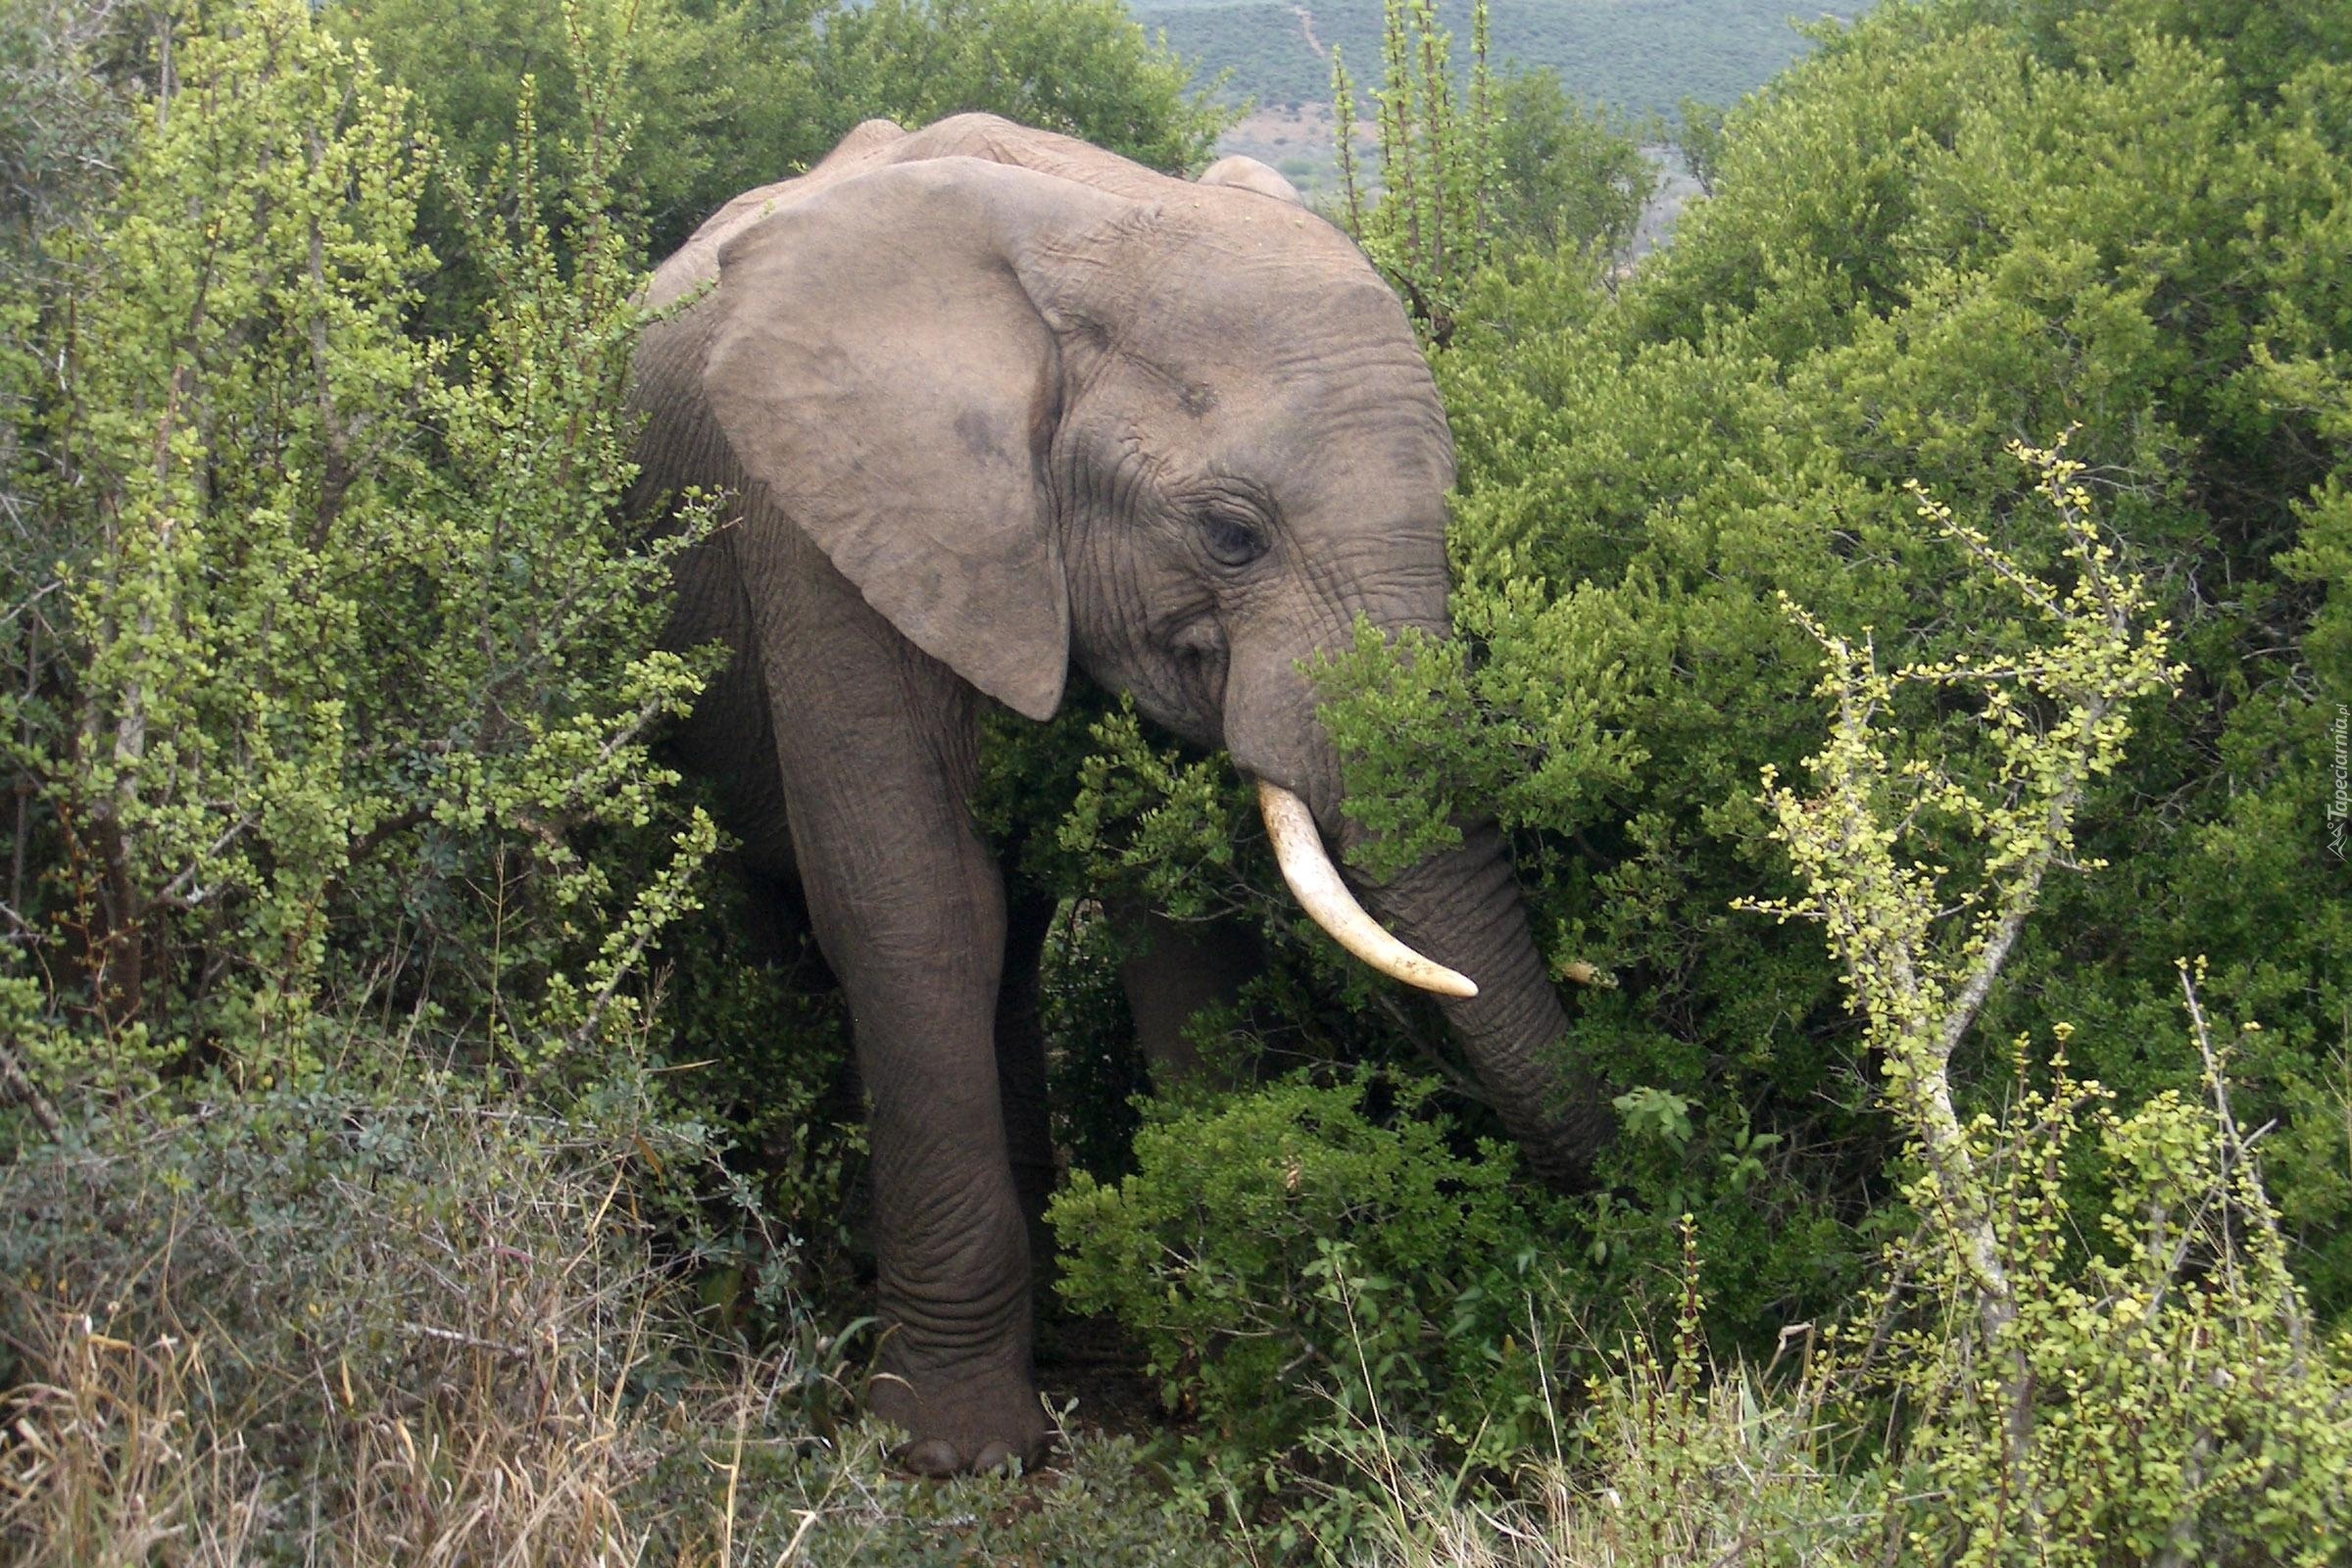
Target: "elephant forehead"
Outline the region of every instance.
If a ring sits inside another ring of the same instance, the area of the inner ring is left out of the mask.
[[[1292,488],[1309,486],[1322,494],[1358,487],[1446,487],[1451,483],[1450,443],[1442,412],[1433,402],[1402,394],[1384,396],[1366,391],[1344,401],[1320,388],[1247,400],[1201,422],[1197,446],[1211,472],[1280,475]]]
[[[1288,343],[1307,354],[1334,352],[1351,345],[1383,343],[1410,349],[1414,341],[1403,309],[1392,291],[1354,256],[1300,256],[1284,250],[1237,253],[1206,247],[1149,270],[1146,298],[1138,303],[1165,327],[1184,328],[1222,342],[1237,330],[1263,342]]]
[[[1116,363],[1145,386],[1148,394],[1187,418],[1248,423],[1298,413],[1354,417],[1356,404],[1407,398],[1437,407],[1434,381],[1400,308],[1383,285],[1369,278],[1317,289],[1288,278],[1163,278],[1135,302],[1130,321],[1099,338]]]
[[[1369,483],[1447,485],[1451,482],[1449,430],[1427,366],[1411,348],[1386,352],[1360,346],[1304,354],[1277,365],[1260,366],[1234,383],[1206,382],[1220,390],[1213,408],[1192,420],[1203,447],[1220,455],[1222,466],[1238,473],[1272,468],[1331,487],[1345,474],[1364,474]]]

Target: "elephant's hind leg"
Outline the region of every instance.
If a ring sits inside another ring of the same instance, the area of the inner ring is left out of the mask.
[[[1041,1012],[1040,968],[1055,912],[1055,902],[1035,888],[1008,885],[1005,950],[996,1014],[996,1059],[1010,1160],[1030,1245],[1033,1267],[1041,1289],[1045,1287],[1053,1242],[1044,1217],[1056,1173],[1049,1111],[1046,1053]]]

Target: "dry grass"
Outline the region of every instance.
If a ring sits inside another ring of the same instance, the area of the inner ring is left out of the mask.
[[[469,1121],[399,1119],[404,1160],[357,1157],[357,1129],[340,1128],[324,1162],[269,1161],[285,1192],[252,1191],[253,1164],[232,1164],[222,1192],[203,1195],[171,1180],[174,1142],[56,1155],[45,1172],[13,1171],[17,1187],[46,1176],[52,1199],[90,1195],[94,1235],[69,1222],[53,1235],[46,1278],[24,1280],[7,1315],[20,1374],[5,1410],[12,1441],[0,1478],[0,1539],[26,1564],[318,1562],[598,1564],[644,1561],[650,1534],[625,1503],[659,1459],[628,1396],[630,1378],[662,1350],[648,1336],[670,1288],[647,1262],[639,1227],[614,1208],[622,1172],[586,1164],[541,1125],[486,1113]],[[447,1177],[443,1192],[417,1185],[408,1160]]]
[[[585,1127],[460,1100],[387,1105],[316,1093],[229,1102],[166,1127],[93,1131],[0,1163],[0,1560],[41,1568],[270,1564],[735,1567],[852,1562],[1062,1559],[1059,1542],[1085,1542],[1088,1562],[1187,1565],[1219,1555],[1195,1529],[1167,1518],[1125,1443],[1082,1443],[1052,1485],[999,1477],[936,1487],[892,1474],[886,1434],[857,1424],[854,1396],[870,1341],[819,1334],[805,1311],[784,1314],[782,1345],[756,1355],[705,1327],[675,1216],[658,1229],[637,1208],[677,1155],[650,1125]]]
[[[791,1379],[785,1361],[744,1362],[736,1386],[698,1388],[693,1398],[647,1406],[614,1387],[579,1384],[559,1355],[518,1348],[458,1347],[428,1401],[412,1389],[373,1387],[323,1361],[282,1373],[277,1401],[221,1406],[204,1344],[163,1336],[143,1346],[98,1330],[86,1313],[58,1318],[40,1377],[9,1395],[12,1437],[1,1536],[27,1565],[168,1563],[202,1568],[276,1560],[344,1564],[715,1565],[752,1561],[742,1545],[783,1532],[784,1546],[755,1560],[792,1564],[822,1523],[869,1526],[890,1519],[895,1504],[880,1469],[841,1463],[809,1506],[778,1511],[774,1494],[741,1484],[750,1460],[775,1447],[774,1415]],[[266,1455],[279,1436],[316,1444],[315,1462],[291,1470]]]
[[[1424,1463],[1396,1463],[1367,1478],[1384,1498],[1371,1529],[1334,1557],[1395,1568],[1747,1568],[1762,1564],[1841,1565],[1857,1561],[1876,1521],[1857,1485],[1818,1469],[1819,1414],[1800,1402],[1763,1403],[1747,1376],[1729,1374],[1700,1389],[1636,1354],[1619,1377],[1594,1393],[1574,1462],[1555,1454],[1529,1460],[1510,1498],[1464,1491],[1453,1478]]]

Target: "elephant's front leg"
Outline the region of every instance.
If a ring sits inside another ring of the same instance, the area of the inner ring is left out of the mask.
[[[760,630],[794,845],[816,934],[847,994],[869,1108],[881,1310],[889,1327],[871,1407],[912,1435],[903,1460],[921,1473],[944,1474],[1041,1458],[1049,1427],[1033,1383],[1029,1248],[1008,1154],[993,1035],[1006,922],[1001,874],[975,832],[967,806],[976,765],[974,695],[951,673],[908,644],[837,578],[799,583]]]

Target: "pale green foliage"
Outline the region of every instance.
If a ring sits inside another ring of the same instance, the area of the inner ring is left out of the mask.
[[[1954,1111],[1953,1050],[1975,1021],[2054,867],[2073,863],[2075,817],[2090,780],[2120,765],[2131,705],[2172,685],[2168,631],[2091,522],[2080,466],[2058,452],[2015,448],[2056,516],[2073,581],[2061,587],[1918,491],[1919,511],[2014,598],[2040,635],[1881,670],[1875,659],[1783,600],[1826,653],[1831,741],[1808,760],[1816,792],[1802,797],[1766,779],[1765,801],[1804,891],[1748,907],[1821,922],[1887,1083],[1885,1104],[1908,1143],[1902,1197],[1918,1228],[1885,1247],[1878,1284],[1826,1329],[1789,1325],[1801,1358],[1792,1384],[1777,1389],[1741,1370],[1702,1394],[1697,1248],[1683,1219],[1685,1292],[1670,1369],[1638,1341],[1594,1386],[1583,1432],[1598,1475],[1555,1453],[1533,1504],[1442,1486],[1424,1464],[1358,1466],[1391,1499],[1384,1545],[1400,1562],[1923,1562],[1963,1566],[2257,1562],[2323,1568],[2352,1545],[2352,1343],[2319,1344],[2186,963],[2180,977],[2210,1109],[2166,1091],[2125,1113],[2107,1088],[2072,1076],[2064,1023],[2042,1086],[2021,1038],[2009,1107],[1961,1120]],[[1912,688],[1968,698],[1923,744],[1892,721]],[[1659,1121],[1688,1141],[1686,1107],[1655,1092],[1618,1102]]]
[[[548,141],[579,140],[588,125],[583,84],[569,64],[578,44],[626,66],[610,89],[610,114],[634,129],[632,154],[615,177],[644,208],[652,255],[664,255],[719,205],[744,189],[791,176],[818,160],[858,121],[885,116],[912,127],[959,111],[985,111],[1090,140],[1175,173],[1204,163],[1229,115],[1194,87],[1190,66],[1147,36],[1117,0],[583,0],[569,8],[538,0],[479,0],[459,9],[431,0],[339,0],[328,15],[337,30],[372,39],[389,74],[417,94],[430,123],[467,169],[486,170],[513,120],[521,79],[537,76]]]
[[[346,763],[347,662],[312,657],[353,634],[352,602],[333,588],[353,563],[319,534],[343,508],[355,480],[353,432],[391,418],[427,369],[426,355],[397,331],[410,281],[427,263],[409,237],[423,172],[404,153],[398,98],[364,88],[345,112],[338,63],[301,21],[279,11],[240,35],[187,42],[179,91],[135,148],[119,207],[90,244],[142,266],[96,278],[74,303],[69,338],[59,346],[67,404],[55,437],[60,504],[75,512],[60,594],[75,681],[69,723],[80,743],[43,768],[70,844],[95,861],[83,900],[106,905],[90,989],[108,1036],[144,1028],[149,924],[171,909],[237,908],[260,970],[239,1003],[261,1044],[298,1028],[323,936],[322,880],[343,841],[373,829],[381,808],[334,788]]]
[[[175,87],[136,133],[119,198],[76,248],[87,259],[57,320],[36,517],[54,556],[12,561],[39,574],[17,647],[30,680],[5,703],[14,763],[33,785],[40,882],[19,934],[49,985],[10,995],[42,1067],[56,1084],[96,1076],[124,1090],[200,1050],[249,1075],[310,1071],[332,1059],[346,1027],[319,1013],[398,998],[429,1034],[450,1011],[536,1064],[537,1042],[610,1040],[629,1029],[648,940],[692,904],[691,872],[714,842],[710,820],[666,804],[671,775],[650,764],[647,726],[690,702],[700,679],[687,660],[650,651],[670,549],[628,550],[610,519],[627,474],[619,391],[635,323],[625,239],[603,216],[610,144],[591,139],[566,219],[572,251],[560,260],[535,202],[528,117],[506,220],[474,224],[473,251],[503,289],[463,356],[406,321],[431,259],[414,235],[427,166],[402,97],[290,2],[224,9],[177,45]],[[634,867],[582,850],[587,835],[635,834],[649,848]]]
[[[1824,1567],[1879,1562],[2110,1568],[2215,1563],[2333,1565],[2352,1547],[2352,1340],[2319,1345],[2287,1268],[2275,1209],[2231,1117],[2219,1053],[2210,1053],[2209,1106],[2165,1093],[2127,1115],[2104,1088],[2071,1077],[2060,1051],[2046,1089],[2021,1082],[2010,1111],[1967,1128],[2017,1314],[1986,1339],[1975,1268],[1933,1223],[1886,1250],[1882,1284],[1834,1325],[1788,1324],[1770,1367],[1710,1369],[1698,1335],[1697,1262],[1686,1227],[1685,1297],[1666,1355],[1637,1338],[1589,1386],[1583,1410],[1558,1409],[1559,1435],[1503,1495],[1465,1485],[1409,1447],[1353,1445],[1358,1482],[1387,1499],[1364,1513],[1381,1561],[1432,1568],[1574,1564],[1604,1568],[1701,1568],[1729,1561]],[[2109,1177],[2087,1198],[2073,1173],[2091,1144]],[[1942,1196],[1919,1183],[1911,1195],[1924,1208]],[[2209,1045],[2191,988],[2192,1028]]]
[[[1099,885],[1132,884],[1178,917],[1230,913],[1251,906],[1251,887],[1237,864],[1236,845],[1245,841],[1256,808],[1223,760],[1189,759],[1148,736],[1129,701],[1088,726],[1093,749],[1079,764],[1077,797],[1055,830],[1060,848],[1080,858]],[[1200,832],[1202,822],[1214,824],[1214,831]]]
[[[2090,780],[2114,770],[2130,729],[2129,704],[2173,682],[2165,624],[2143,625],[2147,600],[2139,577],[2124,573],[2091,520],[2080,464],[2052,451],[2012,448],[2055,512],[2076,581],[2063,588],[2034,573],[1938,502],[1920,494],[1919,514],[1963,545],[2046,631],[2043,645],[1880,668],[1872,648],[1858,649],[1785,598],[1784,608],[1827,652],[1821,694],[1834,704],[1836,721],[1828,747],[1806,760],[1819,793],[1801,798],[1765,769],[1766,802],[1806,891],[1793,899],[1745,902],[1762,912],[1821,921],[1886,1078],[1890,1108],[1924,1150],[1935,1191],[1925,1208],[1943,1217],[1983,1295],[1988,1326],[2012,1312],[1983,1183],[1954,1115],[1949,1066],[2037,899],[2046,870],[2073,857],[2073,819]],[[1950,753],[1903,758],[1893,732],[1899,693],[1916,686],[1983,705],[1977,721],[1991,755],[1983,779],[1962,777]],[[1983,847],[1972,878],[1960,883],[1937,858],[1959,857],[1949,838]]]
[[[1556,72],[1546,71],[1508,72],[1494,92],[1492,140],[1494,152],[1489,214],[1498,251],[1520,244],[1543,250],[1591,247],[1610,257],[1624,251],[1657,184],[1657,171],[1642,151],[1632,128],[1604,108],[1580,103],[1565,90]]]
[[[1474,0],[1472,58],[1466,90],[1457,86],[1448,63],[1451,36],[1438,24],[1432,0],[1385,0],[1383,31],[1383,84],[1372,93],[1377,112],[1382,188],[1380,198],[1367,209],[1355,171],[1350,135],[1338,137],[1348,225],[1371,260],[1401,293],[1413,318],[1441,345],[1449,338],[1461,288],[1489,258],[1492,226],[1488,206],[1495,172],[1494,123],[1487,60],[1488,12],[1485,0]],[[1355,89],[1338,48],[1332,50],[1335,123],[1351,126],[1356,117]]]
[[[1828,655],[1821,692],[1835,711],[1830,743],[1806,761],[1817,793],[1803,797],[1766,777],[1765,799],[1805,891],[1749,907],[1821,922],[1886,1080],[1886,1104],[1916,1158],[1904,1195],[1922,1228],[1889,1261],[1936,1305],[1920,1325],[1896,1330],[1882,1364],[1867,1347],[1838,1368],[1851,1396],[1886,1387],[1909,1413],[1886,1477],[1884,1527],[1907,1554],[1957,1563],[2140,1561],[2166,1549],[2321,1564],[2346,1544],[2350,1433],[2331,1415],[2345,1377],[2314,1352],[2272,1208],[2239,1138],[2192,986],[2187,994],[2216,1109],[2202,1117],[2166,1093],[2127,1117],[2106,1110],[2107,1091],[2072,1080],[2060,1052],[2048,1091],[2023,1084],[2005,1119],[1955,1114],[1952,1055],[1992,990],[2052,867],[2073,862],[2075,817],[2088,785],[2121,762],[2131,704],[2177,681],[2164,623],[2146,624],[2146,592],[2094,528],[2078,462],[2013,444],[2056,516],[2074,582],[2060,587],[1914,488],[1921,514],[1962,545],[2042,629],[2038,641],[1879,670],[1875,658],[1783,602]],[[1949,731],[1942,747],[1908,758],[1890,720],[1907,686],[1962,695],[1985,756],[1973,779]],[[2098,1131],[2113,1184],[2087,1256],[2071,1232],[2072,1141],[2084,1124]],[[1965,881],[1938,860],[1973,858]],[[1905,1309],[1888,1287],[1885,1322]]]
[[[1232,115],[1195,86],[1191,65],[1144,32],[1121,0],[873,0],[830,9],[812,58],[827,116],[849,122],[880,114],[912,127],[960,111],[986,111],[1037,127],[1077,136],[1167,172],[1181,174],[1205,165]]]
[[[1882,1530],[1888,1547],[1952,1565],[2267,1562],[2324,1568],[2352,1546],[2352,1368],[2343,1346],[2317,1345],[2261,1178],[2235,1124],[2192,988],[2192,1022],[2213,1070],[2208,1110],[2166,1092],[2126,1115],[2103,1087],[2072,1078],[2060,1049],[2047,1089],[2024,1085],[2001,1123],[1981,1116],[1962,1135],[1980,1185],[1972,1199],[1995,1224],[1993,1254],[2014,1312],[1988,1333],[1983,1329],[1981,1264],[1935,1216],[1957,1206],[1949,1183],[1921,1173],[1906,1195],[1930,1224],[1889,1260],[1934,1305],[1909,1315],[1891,1288],[1882,1301],[1892,1331],[1879,1359],[1864,1347],[1867,1324],[1839,1339],[1836,1377],[1853,1379],[1853,1394],[1900,1397],[1909,1411],[1906,1440],[1883,1475]],[[2111,1181],[2083,1234],[2074,1144],[2093,1137]]]

